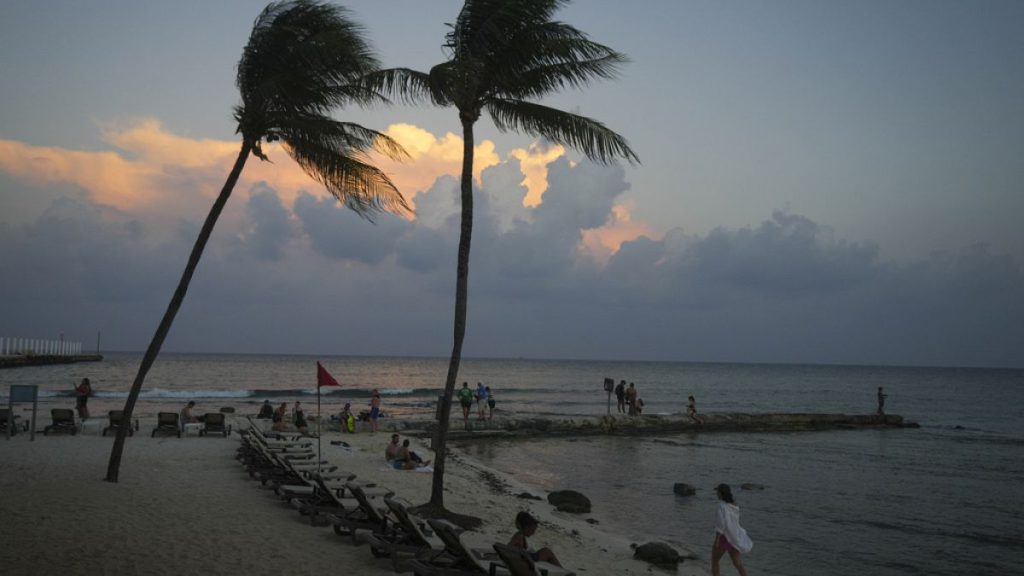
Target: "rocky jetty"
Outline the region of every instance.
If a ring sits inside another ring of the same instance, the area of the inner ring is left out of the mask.
[[[906,421],[899,415],[876,416],[866,415],[787,413],[745,414],[741,413],[705,413],[705,423],[699,424],[682,415],[648,415],[633,417],[620,415],[604,416],[558,416],[496,415],[493,420],[471,422],[465,427],[453,418],[448,438],[461,439],[485,437],[582,436],[593,435],[642,435],[646,436],[679,433],[749,432],[784,432],[841,429],[886,428],[917,428],[918,424]],[[435,420],[404,420],[381,421],[382,426],[414,435],[430,436],[436,427]]]
[[[98,354],[85,354],[81,355],[16,355],[0,356],[0,368],[11,368],[59,364],[67,364],[81,362],[91,362],[102,361],[103,356]]]

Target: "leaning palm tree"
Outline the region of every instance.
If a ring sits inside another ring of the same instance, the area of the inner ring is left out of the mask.
[[[383,99],[358,80],[379,66],[359,26],[353,23],[342,8],[307,0],[291,0],[269,4],[259,15],[238,66],[237,83],[242,99],[234,114],[243,141],[237,159],[198,236],[174,295],[142,360],[124,407],[125,422],[130,418],[140,390],[181,305],[206,244],[250,154],[267,161],[261,142],[281,141],[292,158],[345,205],[368,219],[382,210],[401,211],[409,210],[397,188],[382,171],[368,163],[369,152],[377,152],[398,160],[406,154],[398,144],[382,134],[355,124],[336,121],[327,115],[331,109],[351,103],[365,105]],[[121,426],[112,450],[106,481],[117,482],[126,429]]]
[[[439,513],[445,512],[443,501],[446,446],[452,396],[459,370],[467,317],[469,260],[473,218],[472,180],[475,124],[485,109],[500,131],[518,131],[576,148],[592,159],[606,164],[619,157],[635,163],[639,159],[622,137],[595,120],[535,103],[536,99],[560,89],[585,86],[592,78],[613,78],[626,56],[590,40],[584,33],[551,17],[569,0],[466,0],[444,43],[449,59],[424,73],[402,68],[380,71],[369,76],[368,86],[375,90],[398,95],[411,102],[428,99],[436,105],[456,107],[465,139],[461,179],[461,227],[458,253],[454,339],[439,418],[435,465],[429,508]]]

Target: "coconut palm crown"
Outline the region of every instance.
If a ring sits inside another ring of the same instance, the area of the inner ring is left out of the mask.
[[[436,105],[457,108],[463,130],[464,150],[461,183],[462,215],[457,272],[454,340],[440,416],[431,498],[427,508],[443,513],[443,478],[452,396],[457,378],[465,332],[468,295],[468,275],[473,213],[472,179],[473,167],[474,125],[485,110],[499,130],[521,132],[574,148],[596,162],[609,163],[619,157],[636,164],[639,159],[622,137],[594,119],[552,108],[535,102],[542,97],[566,88],[582,88],[594,79],[614,79],[620,65],[628,61],[624,55],[589,39],[584,33],[567,24],[552,19],[556,11],[568,4],[567,0],[466,0],[443,43],[449,58],[426,73],[398,67],[369,74],[366,84],[371,90],[396,95],[412,103],[427,100]]]
[[[358,27],[341,7],[305,0],[291,0],[269,4],[258,16],[238,66],[237,83],[242,99],[234,114],[242,140],[238,156],[198,235],[182,276],[165,313],[145,353],[125,404],[122,418],[129,421],[146,376],[155,361],[183,300],[208,240],[250,154],[268,161],[262,142],[281,141],[287,151],[306,172],[322,184],[342,203],[368,219],[380,211],[408,211],[407,203],[385,173],[368,163],[368,154],[374,151],[399,160],[406,154],[398,144],[382,134],[352,123],[336,121],[328,115],[332,109],[351,104],[368,105],[385,99],[359,81],[379,65]],[[117,482],[127,427],[118,429],[105,480]]]

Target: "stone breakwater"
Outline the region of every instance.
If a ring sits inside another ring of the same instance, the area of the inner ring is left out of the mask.
[[[684,416],[663,416],[657,415],[633,417],[618,415],[606,416],[533,416],[505,415],[486,421],[469,420],[465,425],[453,418],[448,438],[466,439],[482,437],[580,436],[593,435],[654,435],[678,433],[747,432],[776,432],[876,428],[917,428],[918,424],[904,421],[902,416],[791,413],[757,414],[727,413],[729,414],[704,414],[705,423],[697,423]],[[388,422],[381,420],[382,428],[394,429],[412,435],[430,436],[436,428],[436,420],[404,420]]]
[[[4,356],[0,357],[0,369],[58,364],[65,364],[81,362],[95,362],[103,360],[103,356],[98,354],[84,354],[80,355],[20,355]]]

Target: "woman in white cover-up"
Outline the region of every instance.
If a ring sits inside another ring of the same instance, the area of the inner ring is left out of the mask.
[[[735,503],[729,486],[725,484],[720,484],[715,489],[719,499],[715,529],[715,538],[712,551],[712,576],[720,576],[720,561],[722,556],[727,553],[741,576],[748,576],[741,558],[741,553],[747,553],[753,548],[753,544],[746,532],[739,524],[739,508]]]

